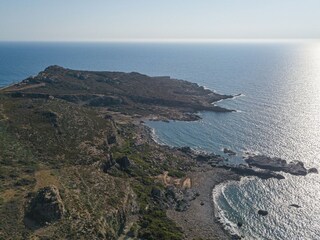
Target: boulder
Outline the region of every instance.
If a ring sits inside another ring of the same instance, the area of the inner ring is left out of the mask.
[[[189,202],[184,199],[183,199],[179,201],[178,201],[175,208],[176,211],[181,212],[185,211],[189,208],[190,204]]]
[[[318,170],[315,168],[310,168],[308,171],[308,173],[314,173],[318,174]]]
[[[245,176],[256,176],[262,179],[264,179],[275,178],[280,180],[285,178],[283,175],[275,173],[269,170],[264,170],[254,169],[243,165],[240,165],[236,166],[223,166],[224,168],[232,171],[240,175]]]
[[[187,147],[181,147],[177,149],[184,153],[189,154],[193,153],[192,152],[192,149],[191,148],[186,146]]]
[[[302,207],[296,204],[292,204],[288,206],[290,206],[291,207],[300,208]]]
[[[131,166],[131,162],[127,156],[123,156],[125,157],[120,158],[119,157],[116,161],[119,166],[120,169],[122,170],[126,170]]]
[[[111,145],[117,143],[116,135],[113,134],[109,136],[108,135],[107,140],[108,144]]]
[[[258,212],[258,214],[264,216],[268,215],[268,211],[264,210],[261,210],[261,208]]]
[[[159,188],[155,187],[153,187],[151,191],[151,196],[155,199],[160,199],[162,196],[163,195],[161,190]]]
[[[112,157],[112,155],[110,154],[107,159],[102,165],[102,169],[105,173],[109,172],[107,171],[110,170],[116,163]]]
[[[224,153],[230,156],[232,156],[236,155],[236,152],[233,151],[227,148],[224,148],[223,151]]]
[[[242,239],[242,237],[236,234],[232,234],[231,237],[232,240],[238,240]]]
[[[299,161],[295,161],[288,163],[284,160],[280,158],[272,157],[274,158],[263,155],[258,155],[254,156],[250,156],[244,160],[250,165],[248,166],[253,166],[258,168],[263,169],[274,171],[281,171],[292,174],[293,175],[300,175],[305,176],[307,173],[307,169],[305,168],[303,163]]]
[[[42,188],[38,191],[35,195],[29,202],[27,206],[25,214],[25,218],[32,221],[36,225],[40,225],[40,226],[57,221],[62,218],[65,212],[64,205],[59,192],[58,188],[54,186],[50,186]]]

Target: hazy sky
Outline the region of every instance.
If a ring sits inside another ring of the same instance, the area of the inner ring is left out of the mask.
[[[47,0],[0,0],[0,40],[8,41],[12,40],[21,41],[27,40],[48,41],[89,41],[147,39],[209,39],[266,38],[320,38],[320,0],[156,0]]]

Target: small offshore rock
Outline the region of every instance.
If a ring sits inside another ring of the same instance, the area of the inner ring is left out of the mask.
[[[192,153],[192,149],[189,147],[181,147],[177,149],[181,151],[181,152],[189,154]]]
[[[318,174],[318,170],[315,168],[310,168],[308,171],[308,173],[313,173]]]
[[[233,234],[231,237],[232,240],[240,240],[241,238],[242,237],[236,234]]]
[[[254,156],[250,156],[247,158],[245,158],[245,161],[249,164],[247,165],[251,166],[272,171],[281,171],[295,175],[305,176],[308,172],[304,165],[301,161],[293,161],[289,163],[288,164],[286,160],[279,158],[274,157],[270,157],[263,155],[258,155]]]
[[[223,151],[224,153],[230,156],[232,156],[236,155],[236,152],[233,151],[227,148],[224,148]]]
[[[261,210],[261,208],[258,212],[258,214],[264,216],[268,215],[268,211],[264,210]]]
[[[302,207],[296,204],[291,204],[289,206],[291,207],[300,208]]]
[[[237,225],[239,228],[242,227],[243,223],[242,222],[238,222]]]

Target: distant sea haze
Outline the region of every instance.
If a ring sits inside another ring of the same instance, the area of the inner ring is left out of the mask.
[[[222,150],[225,147],[236,151],[238,155],[229,161],[241,163],[244,152],[253,152],[280,157],[288,161],[297,160],[303,161],[307,167],[320,167],[320,43],[310,42],[273,42],[240,44],[242,43],[168,43],[164,44],[138,43],[0,43],[0,87],[19,81],[37,73],[50,65],[60,65],[64,67],[76,69],[139,72],[153,76],[169,76],[190,81],[225,94],[244,94],[239,97],[219,102],[218,105],[240,111],[229,113],[214,113],[204,112],[200,113],[202,120],[195,122],[151,122],[147,124],[154,129],[157,138],[160,142],[174,146],[186,146],[223,155]],[[244,179],[240,182],[233,182],[220,186],[215,192],[214,197],[218,211],[228,230],[235,231],[249,239],[320,239],[320,177],[316,173],[302,177],[292,176],[285,174],[286,180],[264,180],[253,178]],[[264,217],[256,214],[257,209],[266,209],[270,213]],[[298,204],[301,208],[290,207],[291,204]],[[243,223],[241,228],[237,227],[238,221]]]

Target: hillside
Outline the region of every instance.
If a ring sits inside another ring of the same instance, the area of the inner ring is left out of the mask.
[[[26,96],[47,98],[51,96],[75,103],[87,106],[106,107],[110,110],[132,115],[137,114],[143,116],[152,116],[158,118],[190,120],[196,116],[189,114],[201,111],[213,111],[224,112],[229,110],[213,105],[212,103],[219,100],[232,97],[215,93],[196,84],[181,80],[172,79],[169,77],[151,77],[137,73],[80,71],[67,69],[57,66],[50,66],[36,76],[28,78],[20,83],[6,89],[5,91],[14,93],[18,96],[22,94]]]
[[[169,210],[183,212],[189,208],[190,204],[199,195],[188,174],[203,165],[197,160],[200,156],[185,149],[176,149],[157,145],[150,137],[149,131],[139,119],[152,116],[161,119],[195,119],[193,113],[199,110],[224,110],[212,105],[210,102],[228,97],[216,94],[195,84],[168,78],[153,78],[136,73],[92,72],[70,70],[55,66],[48,68],[35,77],[27,79],[16,85],[0,90],[0,239],[114,239],[130,237],[134,239],[178,239],[214,236],[227,237],[218,224],[214,228],[214,233],[197,231],[193,234],[186,234],[183,226],[169,218],[166,213]],[[201,157],[212,163],[219,162],[222,158],[213,155]],[[228,176],[233,175],[226,170],[219,169]],[[208,221],[204,221],[203,229],[207,228]]]

